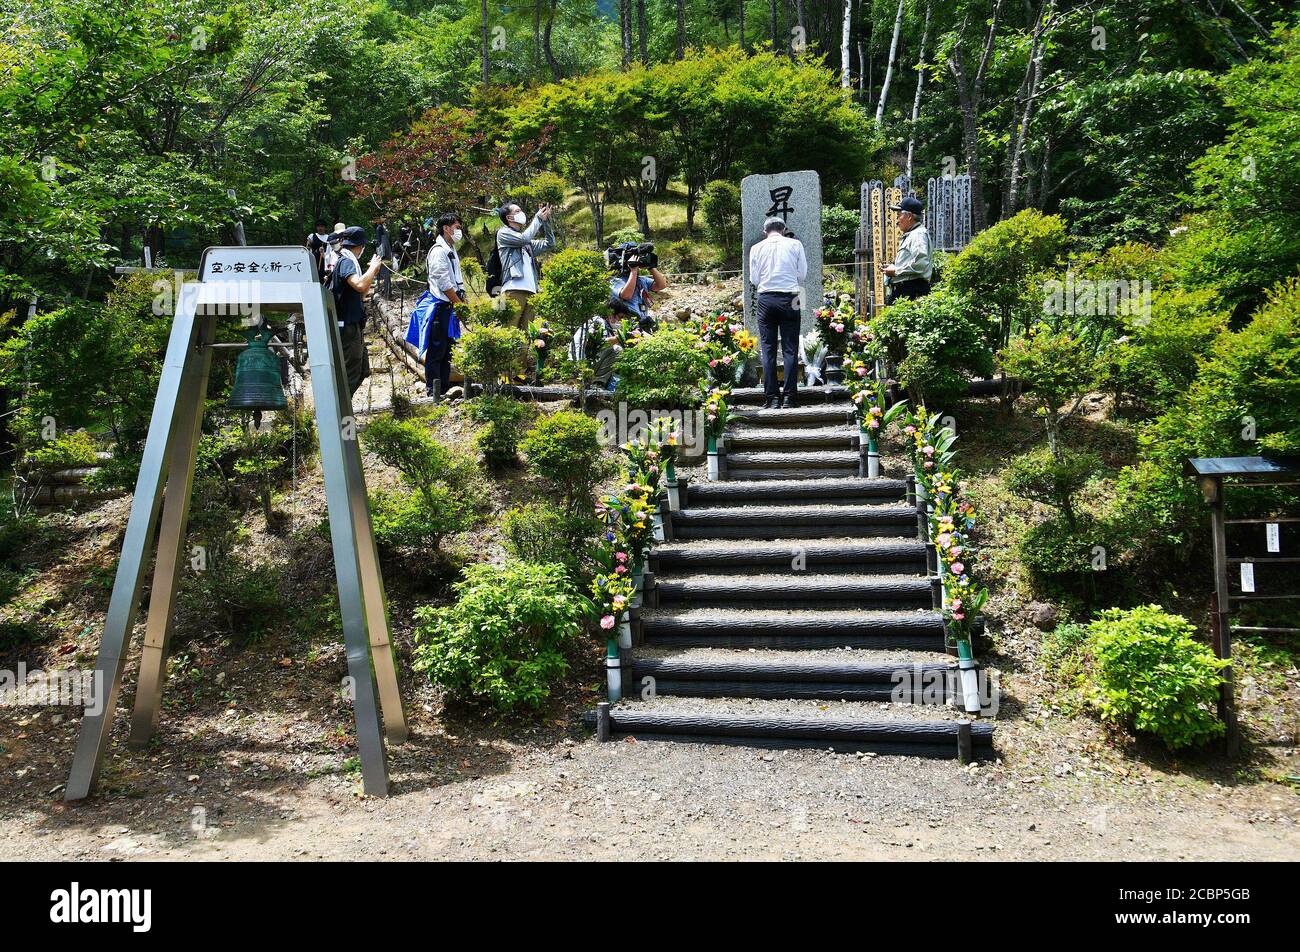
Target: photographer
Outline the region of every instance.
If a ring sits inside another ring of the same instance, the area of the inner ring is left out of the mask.
[[[365,316],[363,301],[384,261],[377,253],[371,260],[367,269],[362,271],[358,256],[366,244],[365,230],[354,225],[332,235],[329,239],[332,248],[336,248],[337,262],[334,266],[329,286],[335,299],[348,387],[351,394],[355,394],[361,383],[371,373],[364,334]]]
[[[503,223],[496,236],[496,244],[501,264],[502,294],[521,308],[516,328],[526,331],[533,314],[532,299],[539,289],[540,272],[536,256],[541,253],[554,250],[555,240],[550,221],[552,210],[550,204],[543,204],[526,228],[527,216],[517,203],[508,203],[495,210]],[[543,237],[537,238],[539,230]]]
[[[652,302],[651,293],[662,291],[668,287],[668,281],[657,268],[658,259],[651,244],[645,243],[640,245],[629,243],[606,250],[607,262],[619,272],[610,281],[611,293],[610,306],[616,314],[626,314],[635,318],[642,329],[647,329],[651,322],[649,311]],[[644,275],[645,270],[649,272],[649,277]]]

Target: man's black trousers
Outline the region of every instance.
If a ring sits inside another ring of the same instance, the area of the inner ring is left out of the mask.
[[[765,397],[775,400],[781,392],[778,388],[776,368],[777,343],[779,334],[783,363],[784,381],[783,396],[793,399],[797,390],[798,374],[798,342],[801,318],[800,311],[794,306],[795,294],[791,292],[764,292],[757,295],[756,308]]]
[[[453,306],[448,302],[440,302],[435,305],[429,321],[426,341],[425,364],[426,387],[429,395],[434,396],[435,379],[440,382],[436,396],[446,392],[450,384],[452,342],[449,335]]]

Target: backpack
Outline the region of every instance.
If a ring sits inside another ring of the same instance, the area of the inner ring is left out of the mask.
[[[489,295],[495,297],[500,293],[503,282],[503,267],[498,246],[494,243],[493,247],[486,264],[486,290]]]

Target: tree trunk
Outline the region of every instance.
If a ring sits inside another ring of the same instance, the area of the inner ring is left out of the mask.
[[[556,12],[556,7],[558,0],[550,0],[549,12],[543,36],[543,51],[552,75],[553,81],[558,82],[561,78],[559,65],[554,55],[551,42],[552,30]]]
[[[1052,0],[1048,0],[1041,5],[1034,29],[1029,60],[1021,90],[1019,115],[1013,110],[1015,121],[1008,146],[1007,179],[1001,218],[1007,218],[1018,212],[1021,199],[1020,184],[1021,167],[1041,74],[1047,26],[1052,14]]]
[[[904,0],[899,0],[894,26],[886,71],[875,115],[876,125],[880,126],[883,120],[883,116],[892,79],[903,18],[904,6]]]
[[[799,51],[801,53],[805,51],[807,47],[807,37],[804,8],[804,0],[796,0],[796,18],[801,44]]]
[[[532,55],[532,67],[535,73],[540,69],[541,55],[541,10],[543,0],[534,0],[532,38],[533,42]]]
[[[739,0],[738,26],[739,40],[739,45],[742,51],[745,49],[745,0]]]
[[[841,57],[841,87],[845,89],[851,89],[851,65],[849,52],[852,15],[852,0],[844,0],[840,49]]]
[[[647,29],[646,0],[636,0],[637,7],[638,37],[639,56],[642,65],[648,65],[648,40]]]
[[[481,16],[481,82],[485,87],[489,82],[489,50],[488,27],[488,7],[487,0],[480,0]]]
[[[864,83],[869,72],[868,62],[865,55],[863,42],[859,41],[856,44],[858,59],[859,72],[858,79],[858,96],[860,101],[864,101],[865,91]]]
[[[676,9],[677,16],[676,37],[676,58],[681,61],[684,57],[686,39],[685,22],[685,0],[677,0]]]
[[[915,92],[910,124],[906,164],[906,174],[910,182],[913,175],[914,167],[914,152],[917,122],[918,122],[925,75],[925,56],[928,38],[931,10],[931,4],[927,2],[923,31],[917,65],[917,75]]]
[[[622,69],[626,71],[630,68],[632,56],[632,0],[619,0],[619,9],[622,56],[621,63]]]
[[[972,231],[977,232],[983,230],[987,216],[986,204],[983,193],[980,159],[978,119],[983,90],[998,28],[1002,0],[995,0],[979,64],[973,77],[969,77],[964,58],[965,20],[958,31],[958,39],[953,47],[948,60],[948,66],[954,77],[962,121],[962,140],[964,157],[971,184],[972,208]]]
[[[769,0],[771,47],[773,52],[777,51],[779,47],[778,42],[778,21],[777,0]]]

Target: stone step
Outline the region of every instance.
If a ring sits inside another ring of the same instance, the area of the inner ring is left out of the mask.
[[[729,459],[734,453],[766,449],[788,451],[828,449],[856,450],[857,433],[846,426],[790,429],[767,427],[742,427],[728,432],[726,444]]]
[[[794,653],[750,652],[686,652],[662,657],[635,657],[624,664],[624,674],[631,679],[630,698],[637,698],[648,687],[650,696],[828,700],[909,703],[941,706],[959,694],[955,681],[957,666],[949,662],[900,659],[890,665],[874,661],[875,652],[828,652]]]
[[[753,427],[767,427],[780,428],[805,425],[827,425],[836,424],[855,425],[855,418],[851,403],[820,403],[785,409],[738,408],[729,413],[728,423]]]
[[[922,719],[918,717],[879,717],[840,708],[825,711],[704,711],[693,708],[631,703],[610,707],[608,729],[611,739],[634,735],[639,741],[652,740],[730,744],[771,748],[810,748],[944,758],[958,758],[958,744],[963,724],[955,719]],[[968,725],[972,756],[985,759],[993,754],[993,726],[978,720]],[[589,726],[597,727],[597,712],[591,712],[584,717]]]
[[[855,504],[902,500],[906,492],[906,482],[900,479],[845,477],[839,478],[784,480],[777,479],[755,481],[738,479],[722,481],[690,483],[683,506],[689,508],[777,503],[791,505]]]
[[[894,503],[878,505],[759,505],[683,509],[673,514],[673,534],[678,539],[736,538],[755,539],[776,539],[825,538],[830,531],[839,536],[916,536],[916,506]]]
[[[640,616],[644,641],[650,647],[703,647],[804,649],[811,648],[894,648],[923,651],[943,651],[944,631],[941,613],[935,611],[873,610],[762,610],[735,608],[707,608],[681,609],[642,609]]]
[[[847,407],[850,403],[848,389],[842,385],[832,385],[808,388],[800,387],[796,395],[796,403],[800,406],[822,405],[839,403]],[[760,406],[765,402],[766,396],[763,387],[739,387],[732,390],[729,400],[730,406],[752,405],[756,404]]]
[[[703,574],[657,578],[654,596],[659,607],[735,606],[739,602],[747,609],[781,609],[798,607],[823,609],[926,608],[932,605],[932,592],[930,580],[922,575],[850,574],[813,574],[791,573],[754,576]]]
[[[650,552],[650,568],[660,580],[676,573],[698,571],[741,573],[797,572],[805,571],[823,574],[838,572],[896,574],[924,574],[926,554],[925,545],[914,538],[889,537],[879,538],[855,538],[840,537],[790,541],[778,540],[747,540],[739,542],[716,540],[679,540],[658,544]]]
[[[858,451],[846,449],[842,450],[796,450],[788,452],[773,450],[726,452],[727,477],[739,479],[753,478],[753,473],[776,473],[786,469],[802,474],[817,474],[821,477],[857,476],[862,461]]]

